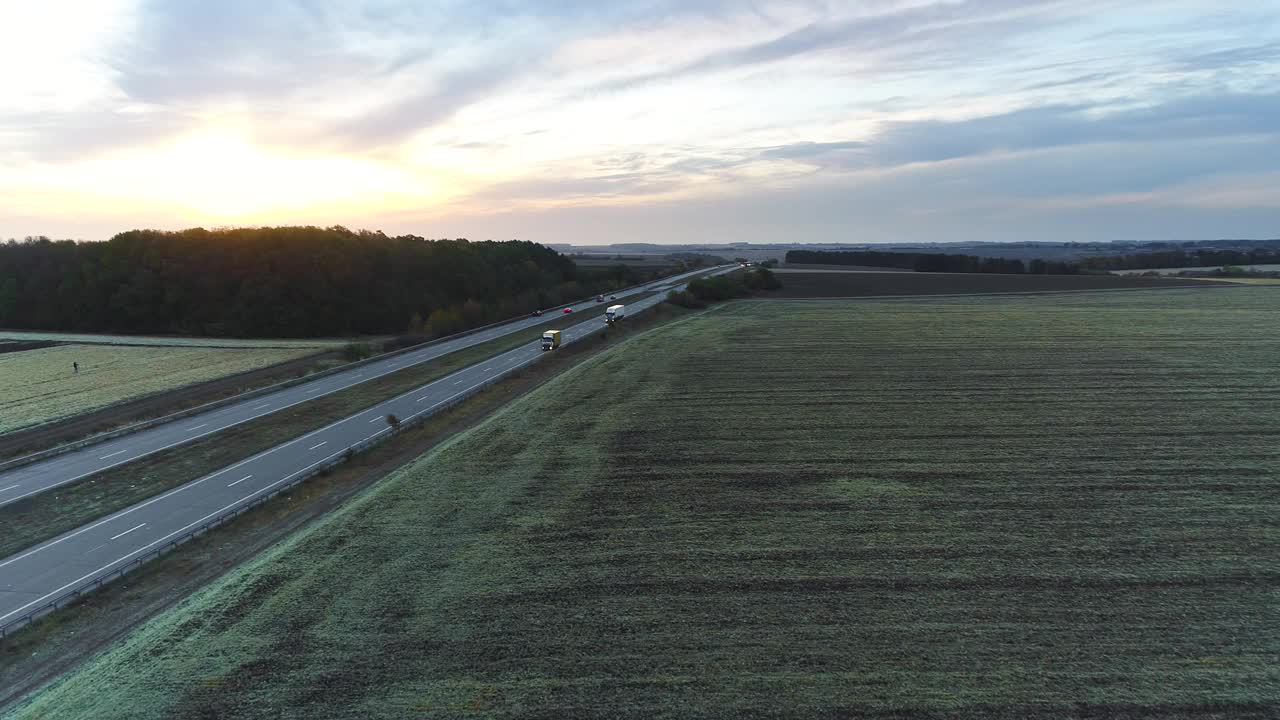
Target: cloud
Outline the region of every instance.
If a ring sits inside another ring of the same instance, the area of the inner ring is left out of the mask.
[[[857,141],[847,141],[825,142],[804,141],[796,143],[766,148],[760,152],[760,156],[769,158],[798,159],[816,158],[830,155],[834,153],[843,153],[847,151],[862,150],[868,146],[865,142]]]
[[[960,2],[934,3],[893,8],[886,12],[841,19],[824,18],[787,31],[764,41],[712,51],[692,61],[658,71],[611,79],[590,87],[588,94],[620,92],[690,76],[740,69],[817,54],[831,53],[864,61],[881,52],[894,57],[910,57],[917,71],[934,62],[951,62],[953,53],[960,48],[973,55],[988,53],[1006,37],[1044,21],[1037,11],[1049,10],[1060,11],[1062,3],[1051,0],[1036,2],[1012,0],[966,0]],[[1087,3],[1081,2],[1076,9],[1082,11]]]
[[[290,94],[302,92],[319,79],[347,78],[377,68],[376,57],[343,46],[340,27],[311,3],[299,1],[222,0],[213,3],[196,0],[154,0],[143,5],[135,32],[122,42],[110,60],[121,90],[132,100],[145,103],[191,105],[209,101],[277,101]]]
[[[820,0],[637,0],[633,2],[474,0],[357,0],[335,4],[316,0],[115,0],[109,17],[79,21],[81,41],[62,48],[55,75],[6,63],[24,82],[0,102],[0,194],[17,197],[39,177],[47,199],[60,187],[88,192],[65,177],[120,177],[144,157],[176,181],[201,171],[176,151],[208,136],[275,164],[305,167],[315,159],[355,159],[396,176],[397,197],[370,199],[369,221],[419,206],[482,226],[510,207],[534,226],[573,235],[573,224],[549,216],[609,220],[613,232],[638,238],[656,227],[673,234],[667,211],[712,233],[722,224],[754,237],[795,225],[806,238],[853,223],[889,238],[897,217],[905,233],[928,234],[930,217],[995,235],[1015,215],[1024,228],[1066,207],[1187,207],[1200,183],[1212,183],[1216,207],[1260,197],[1236,181],[1280,165],[1280,95],[1269,81],[1278,61],[1280,12],[1263,8],[1241,13],[1204,0],[1136,0],[1121,7],[1098,0],[873,0],[855,3]],[[335,213],[333,206],[295,194],[297,212]],[[46,35],[59,26],[47,18],[39,26]],[[530,236],[511,226],[498,236]]]
[[[99,107],[58,112],[22,113],[0,116],[0,127],[12,127],[15,140],[7,144],[0,133],[0,152],[6,144],[11,146],[10,154],[15,162],[32,160],[48,163],[71,162],[124,146],[145,144],[178,134],[197,125],[199,120],[182,112],[158,108],[152,108],[129,112],[123,112],[107,107]]]
[[[1033,107],[956,121],[929,120],[887,123],[866,141],[806,142],[764,149],[760,156],[836,164],[849,169],[866,169],[967,158],[1001,152],[1015,152],[1104,143],[1190,141],[1251,135],[1280,135],[1280,93],[1270,94],[1208,94],[1176,99],[1146,107],[1119,109],[1110,104],[1057,105]],[[1184,148],[1194,154],[1200,145],[1193,143]]]
[[[1269,63],[1280,63],[1280,42],[1267,43],[1214,50],[1190,55],[1180,59],[1179,63],[1182,68],[1190,70],[1211,70]]]

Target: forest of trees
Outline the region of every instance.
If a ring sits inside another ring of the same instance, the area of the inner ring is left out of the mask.
[[[955,254],[874,251],[819,251],[793,250],[786,253],[786,263],[810,264],[853,265],[871,267],[886,267],[908,269],[920,272],[990,273],[1011,274],[1077,274],[1081,267],[1073,263],[1035,259],[1026,264],[1022,260]]]
[[[585,272],[564,256],[537,243],[425,239],[332,227],[279,227],[169,232],[146,230],[124,232],[105,242],[52,241],[42,238],[0,244],[0,328],[64,331],[247,337],[313,337],[389,334],[442,335],[643,281],[658,273],[640,273],[623,265]]]

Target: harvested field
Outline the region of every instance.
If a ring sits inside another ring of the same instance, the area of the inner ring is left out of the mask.
[[[1110,271],[1121,275],[1129,275],[1153,272],[1161,274],[1176,274],[1183,271],[1198,272],[1203,272],[1222,269],[1222,265],[1215,266],[1198,266],[1167,268],[1117,270]],[[1280,264],[1244,264],[1232,266],[1251,271],[1273,272],[1280,271]]]
[[[41,694],[17,717],[987,717],[1273,717],[1280,708],[1280,403],[1278,295],[1262,287],[1003,298],[739,303],[657,330],[587,362],[392,476],[347,506],[182,603]]]
[[[255,339],[117,335],[60,333],[16,331],[0,331],[0,340],[23,341],[47,341],[65,343],[148,346],[184,347],[239,348],[312,348],[331,349],[343,346],[351,340],[328,338],[306,339]]]
[[[314,353],[316,349],[303,347],[288,349],[223,349],[192,347],[145,347],[98,345],[57,345],[50,347],[0,354],[0,433],[86,412],[126,400],[216,378],[272,365]],[[73,362],[79,363],[79,373],[73,373]]]
[[[809,264],[795,264],[787,263],[774,269],[774,271],[790,272],[803,271],[853,272],[915,272],[910,269],[886,267],[851,265]]]
[[[1206,281],[1183,279],[1100,275],[1053,275],[888,272],[843,272],[816,270],[812,272],[784,272],[780,275],[784,288],[769,295],[776,298],[856,297],[886,295],[919,295],[1078,291],[1087,290],[1181,287],[1204,287]]]

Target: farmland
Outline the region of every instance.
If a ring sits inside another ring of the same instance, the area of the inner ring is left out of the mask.
[[[816,269],[804,272],[782,267],[778,272],[784,288],[771,294],[775,298],[865,297],[884,295],[926,295],[1047,292],[1129,289],[1146,289],[1166,287],[1192,287],[1203,288],[1212,281],[1172,278],[1100,275],[983,274],[979,273],[933,273],[870,271],[863,272],[844,269]]]
[[[0,433],[104,407],[117,402],[278,363],[315,353],[310,347],[224,349],[197,347],[154,347],[71,344],[0,354],[0,429]],[[79,363],[79,373],[73,373],[73,363]]]
[[[663,328],[595,357],[383,481],[370,492],[184,602],[39,695],[18,717],[413,717],[1065,716],[1266,717],[1280,705],[1280,605],[1280,487],[1278,483],[1280,296],[1267,288],[1235,288],[994,298],[737,303]]]
[[[1223,269],[1221,265],[1217,266],[1198,266],[1126,270],[1115,270],[1111,272],[1122,275],[1132,275],[1152,272],[1162,274],[1176,274],[1183,271],[1198,272],[1204,272]],[[1235,266],[1248,271],[1271,272],[1280,271],[1280,264],[1243,264]]]
[[[123,335],[57,333],[14,331],[0,331],[0,341],[51,341],[65,343],[179,347],[252,348],[286,348],[291,349],[314,348],[337,348],[350,341],[345,339],[253,339]]]

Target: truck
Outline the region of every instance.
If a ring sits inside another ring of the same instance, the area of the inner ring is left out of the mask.
[[[605,319],[606,324],[611,324],[621,319],[625,316],[625,305],[617,304],[606,308]]]
[[[541,346],[543,351],[553,350],[559,347],[561,343],[561,331],[557,330],[548,330],[543,333],[541,339]]]

